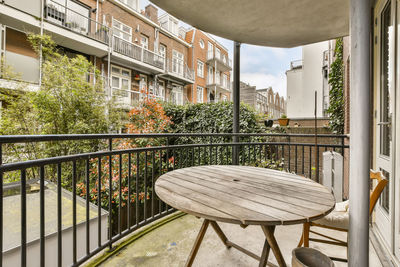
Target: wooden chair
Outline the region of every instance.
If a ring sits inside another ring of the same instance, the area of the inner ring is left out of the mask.
[[[304,223],[303,228],[303,233],[300,241],[297,247],[301,247],[304,243],[304,247],[309,247],[309,243],[310,241],[322,243],[347,247],[348,243],[333,237],[314,231],[310,229],[313,226],[334,230],[345,232],[348,232],[349,221],[348,210],[348,201],[344,201],[346,202],[337,203],[334,211],[329,214],[323,218],[315,221],[314,222]],[[370,202],[369,215],[371,215],[376,204],[383,190],[387,184],[388,180],[384,178],[380,171],[376,171],[370,170],[370,180],[377,180],[377,184],[372,192],[370,196]],[[314,238],[309,238],[310,233],[312,233],[325,238],[326,239]],[[342,261],[347,262],[347,259],[337,258],[331,257],[332,260],[338,261]],[[338,209],[341,205],[342,210]]]

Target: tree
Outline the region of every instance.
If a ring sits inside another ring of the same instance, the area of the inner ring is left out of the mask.
[[[343,134],[344,130],[344,109],[343,86],[343,38],[336,39],[335,54],[335,61],[331,64],[329,78],[329,84],[331,85],[331,89],[329,94],[330,98],[330,105],[327,111],[330,116],[330,121],[329,125],[331,129],[334,133]]]
[[[6,103],[6,108],[2,110],[2,115],[0,121],[0,135],[67,134],[107,133],[121,127],[121,115],[112,99],[107,99],[104,88],[104,82],[98,70],[83,56],[70,57],[58,51],[56,45],[52,39],[46,35],[28,34],[28,39],[36,53],[42,53],[43,62],[41,67],[42,77],[40,88],[34,92],[28,92],[26,83],[20,82],[15,90],[1,93],[1,97]],[[48,157],[82,152],[100,145],[99,141],[92,141],[84,143],[76,141],[69,142],[54,142],[42,144],[39,150],[39,144],[30,144],[19,149],[15,146],[10,150],[15,152],[10,157],[17,160],[38,158],[42,156]],[[14,79],[8,70],[2,73],[5,79]]]

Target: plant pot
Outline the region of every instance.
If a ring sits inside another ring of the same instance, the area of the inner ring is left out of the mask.
[[[273,120],[264,120],[264,125],[267,127],[272,127],[273,125]]]
[[[297,248],[292,251],[292,267],[333,267],[335,266],[331,259],[327,256],[319,251],[311,248],[301,247]]]
[[[287,118],[279,118],[278,121],[280,126],[287,126],[289,122],[289,119]]]

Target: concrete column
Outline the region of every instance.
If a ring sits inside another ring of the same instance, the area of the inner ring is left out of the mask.
[[[239,133],[240,131],[239,122],[240,100],[240,49],[241,43],[237,42],[234,42],[234,62],[233,85],[233,133]],[[239,162],[239,147],[235,146],[233,148],[233,164],[238,166]],[[233,137],[233,142],[238,142],[240,138],[236,137]]]
[[[371,110],[370,101],[370,65],[371,61],[370,56],[371,20],[371,6],[369,0],[350,0],[350,30],[351,48],[350,52],[351,56],[350,101],[350,168],[349,187],[350,209],[349,242],[349,246],[348,250],[350,267],[363,266],[369,266],[369,187],[370,149],[371,144],[370,133],[370,114]]]

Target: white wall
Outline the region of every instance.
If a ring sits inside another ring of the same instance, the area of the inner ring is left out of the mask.
[[[303,72],[302,69],[295,69],[286,72],[287,80],[287,99],[286,114],[289,118],[293,118],[298,117],[302,113],[303,105],[299,104],[304,102],[303,98],[302,83]]]
[[[287,114],[289,118],[305,118],[314,117],[314,92],[317,91],[317,117],[323,117],[323,74],[322,70],[323,66],[323,52],[329,49],[329,41],[322,42],[308,45],[302,47],[302,54],[303,66],[301,71],[293,70],[289,70],[287,73]]]

